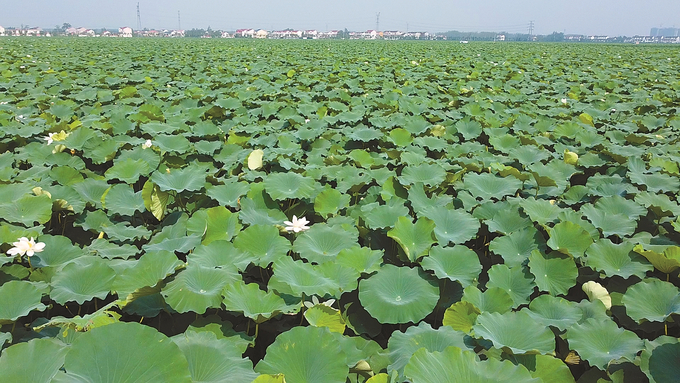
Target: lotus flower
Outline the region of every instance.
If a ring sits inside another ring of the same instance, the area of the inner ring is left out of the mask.
[[[41,252],[44,250],[45,244],[41,242],[35,243],[33,236],[29,239],[25,237],[21,237],[18,241],[13,243],[14,247],[7,251],[7,254],[12,256],[19,255],[23,256],[25,254],[29,257],[33,256],[35,252]]]
[[[285,226],[286,224],[285,230],[289,232],[292,231],[296,233],[302,231],[309,229],[309,226],[306,225],[310,222],[305,218],[303,217],[299,219],[294,215],[292,221],[284,221]]]

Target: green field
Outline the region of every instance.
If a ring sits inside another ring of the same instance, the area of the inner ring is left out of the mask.
[[[8,256],[0,256],[0,382],[315,382],[676,382],[680,373],[680,142],[680,47],[661,46],[359,41],[289,41],[170,39],[1,38],[0,43],[0,250]]]

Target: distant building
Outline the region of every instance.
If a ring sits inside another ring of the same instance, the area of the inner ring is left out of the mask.
[[[1,26],[0,27],[0,36],[5,36],[5,28]]]
[[[128,27],[120,27],[119,30],[119,37],[133,37],[133,32],[132,28]]]
[[[256,31],[253,29],[237,29],[235,33],[235,37],[249,38],[253,38],[255,35]]]
[[[262,39],[266,39],[268,35],[268,32],[265,30],[261,29],[257,31],[255,35],[255,38]]]

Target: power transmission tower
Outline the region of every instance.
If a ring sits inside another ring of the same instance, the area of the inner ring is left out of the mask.
[[[181,30],[180,13],[180,12],[178,9],[178,30]]]
[[[379,31],[379,21],[380,13],[379,11],[376,15],[376,32]]]
[[[139,5],[139,1],[137,4],[137,30],[140,31],[141,31],[142,27],[141,26],[141,19]]]
[[[534,20],[530,21],[529,26],[529,35],[532,36],[533,36],[534,25],[534,21],[532,21]]]

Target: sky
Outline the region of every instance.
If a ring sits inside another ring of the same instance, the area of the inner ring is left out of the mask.
[[[553,32],[594,35],[648,35],[652,27],[680,27],[680,0],[475,0],[471,1],[443,0],[373,0],[369,1],[351,0],[251,0],[247,1],[185,0],[0,0],[0,26],[13,27],[30,26],[46,29],[67,23],[77,27],[113,29],[124,26],[136,28],[138,2],[142,28],[155,29],[177,29],[208,28],[226,30],[248,28],[272,30],[279,29],[315,29],[321,31],[340,29],[360,31],[372,29],[387,30],[440,32],[452,30],[528,33],[531,21],[534,25],[533,34],[549,34]]]

